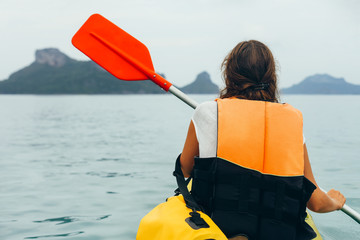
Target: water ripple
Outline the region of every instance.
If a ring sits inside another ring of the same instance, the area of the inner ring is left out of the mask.
[[[55,222],[59,222],[55,224],[58,225],[74,222],[77,221],[79,221],[79,219],[74,217],[68,216],[63,216],[65,217],[53,218],[37,221],[33,221],[34,223],[38,223]]]
[[[100,162],[107,161],[116,161],[114,162],[123,161],[129,161],[129,159],[125,158],[102,158],[95,160]]]
[[[105,193],[110,194],[118,194],[118,192],[108,191]]]
[[[102,220],[107,218],[111,216],[112,215],[104,215],[106,216],[99,217],[95,220]]]
[[[106,178],[123,177],[133,177],[134,173],[126,173],[110,172],[97,172],[91,171],[93,172],[87,172],[86,175],[95,176],[97,176],[102,178]]]
[[[94,218],[94,217],[84,216],[63,216],[65,217],[51,218],[42,220],[34,221],[32,222],[37,223],[43,223],[54,222],[58,222],[54,225],[58,225],[70,223],[78,221],[85,221]],[[112,215],[105,215],[103,216],[95,217],[95,219],[97,221],[105,219],[111,216]]]
[[[78,232],[73,232],[60,234],[46,235],[34,236],[30,237],[26,237],[23,239],[34,239],[45,238],[62,237],[74,236],[79,235],[84,233],[84,231],[76,231]]]

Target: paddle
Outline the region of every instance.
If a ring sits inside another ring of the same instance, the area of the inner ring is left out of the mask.
[[[360,224],[360,214],[350,207],[348,205],[344,204],[343,208],[340,210],[342,211],[358,223]]]
[[[149,51],[145,45],[111,22],[98,14],[94,14],[88,19],[73,37],[72,40],[73,45],[90,58],[109,72],[116,77],[122,80],[130,81],[145,80],[151,80],[166,91],[170,92],[189,105],[193,108],[196,108],[197,103],[182,92],[161,76],[154,71],[154,69]]]
[[[193,108],[195,109],[198,104],[154,71],[154,69],[149,51],[145,45],[105,18],[98,14],[94,14],[87,20],[74,36],[72,40],[73,45],[86,55],[113,75],[121,80],[131,81],[146,80],[151,80],[165,90],[170,92]],[[360,214],[345,204],[341,210],[360,224]]]

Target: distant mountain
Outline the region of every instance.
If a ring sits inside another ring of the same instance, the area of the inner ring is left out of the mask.
[[[92,61],[77,61],[68,57],[57,49],[52,48],[37,50],[35,54],[35,61],[28,66],[10,75],[9,79],[0,82],[0,93],[7,94],[115,94],[138,93],[162,93],[163,91],[150,81],[136,81],[132,82],[126,81],[121,81],[114,77]]]
[[[195,81],[179,89],[181,90],[185,93],[194,94],[203,94],[218,93],[219,91],[219,87],[211,81],[210,76],[207,72],[204,71],[197,75]]]
[[[282,89],[281,92],[284,94],[360,94],[360,85],[357,85],[346,82],[343,78],[335,78],[329,75],[325,74],[315,74],[317,75],[310,76],[306,78],[301,82],[290,87]]]
[[[0,82],[0,94],[126,94],[165,93],[162,89],[150,81],[121,81],[116,78],[92,61],[78,61],[70,58],[54,47],[35,51],[35,61],[28,66],[10,75],[8,79]],[[217,86],[212,83],[208,74],[205,72],[199,74],[194,83],[179,89],[185,90],[188,93],[212,93],[218,90]]]

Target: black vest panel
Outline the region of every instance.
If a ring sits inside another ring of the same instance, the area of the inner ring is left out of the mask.
[[[284,177],[263,174],[257,171],[245,168],[225,160],[218,158],[195,158],[195,164],[193,172],[192,194],[197,202],[202,206],[205,213],[209,215],[225,234],[228,237],[244,234],[248,236],[249,240],[298,240],[313,239],[317,235],[305,221],[306,213],[306,204],[316,187],[308,180],[304,176]]]

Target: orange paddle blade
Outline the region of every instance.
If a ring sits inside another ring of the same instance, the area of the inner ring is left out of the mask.
[[[171,85],[171,84],[159,75],[155,73],[150,54],[146,46],[126,32],[99,14],[94,14],[89,18],[72,38],[72,44],[82,52],[117,78],[130,81],[135,80],[145,80],[150,79],[167,91]]]

